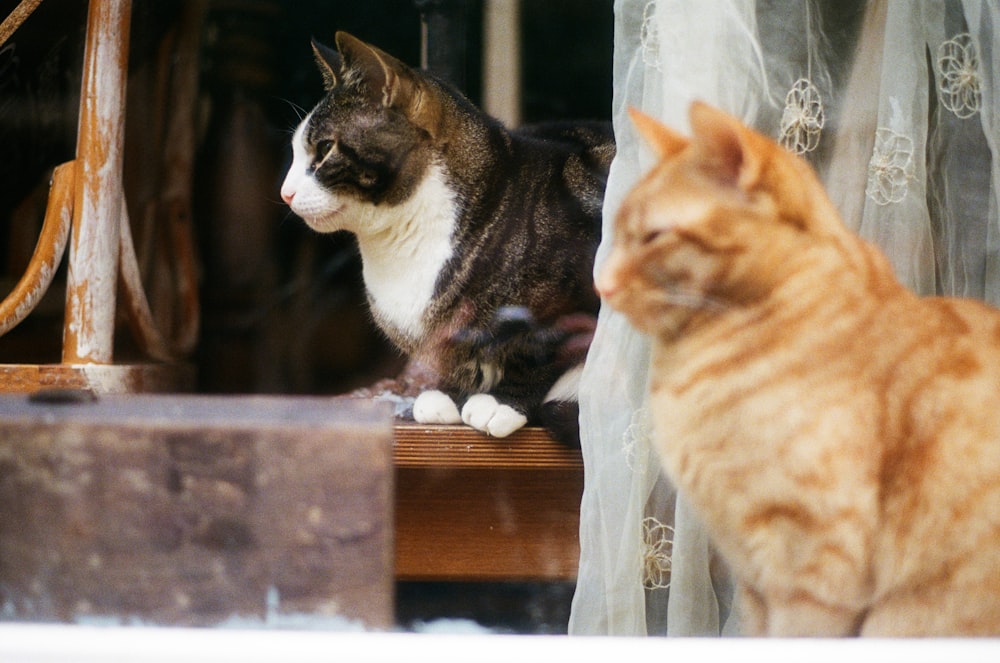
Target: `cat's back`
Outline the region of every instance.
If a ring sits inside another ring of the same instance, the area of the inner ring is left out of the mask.
[[[902,314],[883,327],[886,343],[894,347],[898,364],[889,368],[895,371],[894,381],[903,391],[894,395],[911,411],[916,432],[925,431],[928,436],[951,429],[968,429],[977,439],[995,435],[995,448],[1000,450],[1000,311],[976,300],[955,298],[932,297],[917,300],[908,315]]]
[[[586,158],[588,167],[606,176],[615,153],[615,140],[612,123],[603,121],[553,121],[525,125],[512,132],[514,136],[528,142],[539,143],[554,149],[582,155]]]
[[[881,526],[876,539],[873,563],[875,582],[873,607],[862,629],[864,635],[942,634],[1000,634],[1000,312],[977,301],[931,297],[919,302],[925,328],[936,335],[911,351],[908,360],[900,363],[896,389],[888,389],[885,396],[895,402],[902,434],[886,444],[879,477],[881,501]]]
[[[615,153],[614,138],[610,123],[585,121],[560,121],[526,125],[515,130],[495,127],[501,139],[494,142],[490,158],[494,166],[488,177],[492,180],[489,189],[476,194],[485,212],[482,217],[502,221],[502,225],[510,229],[519,228],[534,235],[543,255],[553,255],[542,246],[548,237],[555,241],[554,249],[571,237],[591,245],[585,252],[592,257],[600,237],[601,214],[609,167]]]

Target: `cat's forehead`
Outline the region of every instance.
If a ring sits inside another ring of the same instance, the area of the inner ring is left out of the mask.
[[[656,168],[652,171],[636,186],[623,205],[619,223],[625,231],[640,232],[650,229],[662,230],[677,227],[689,227],[708,217],[713,211],[713,197],[702,195],[697,184],[688,182],[682,186],[677,180],[677,173],[671,169]]]
[[[352,99],[336,92],[327,94],[315,108],[309,117],[306,135],[307,139],[355,131],[366,131],[378,125],[381,119],[381,109],[357,99]]]

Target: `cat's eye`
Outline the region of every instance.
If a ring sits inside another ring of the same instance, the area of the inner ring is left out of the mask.
[[[317,142],[315,148],[316,157],[322,159],[326,157],[334,147],[334,141],[326,139]]]
[[[660,237],[661,233],[659,230],[649,230],[644,233],[640,239],[640,244],[645,245],[652,243]]]

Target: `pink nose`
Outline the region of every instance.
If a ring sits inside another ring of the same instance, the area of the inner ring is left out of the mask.
[[[597,281],[595,284],[595,289],[598,295],[603,299],[607,299],[613,295],[615,291],[614,287],[610,287],[608,283],[601,281]]]
[[[283,186],[281,190],[281,197],[286,204],[290,205],[295,195],[295,189],[291,187],[287,187]]]
[[[595,289],[601,298],[607,299],[615,294],[620,287],[616,280],[615,276],[609,269],[605,268],[600,272],[595,280]]]

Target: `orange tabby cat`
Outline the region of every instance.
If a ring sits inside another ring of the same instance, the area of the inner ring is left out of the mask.
[[[846,229],[808,164],[722,112],[696,102],[691,109],[692,139],[685,138],[636,111],[632,120],[662,159],[626,198],[616,219],[613,250],[597,279],[602,297],[653,339],[651,399],[658,450],[667,473],[692,501],[737,577],[746,609],[744,629],[754,635],[863,635],[1000,634],[1000,312],[968,299],[919,298],[899,283],[884,255]]]

